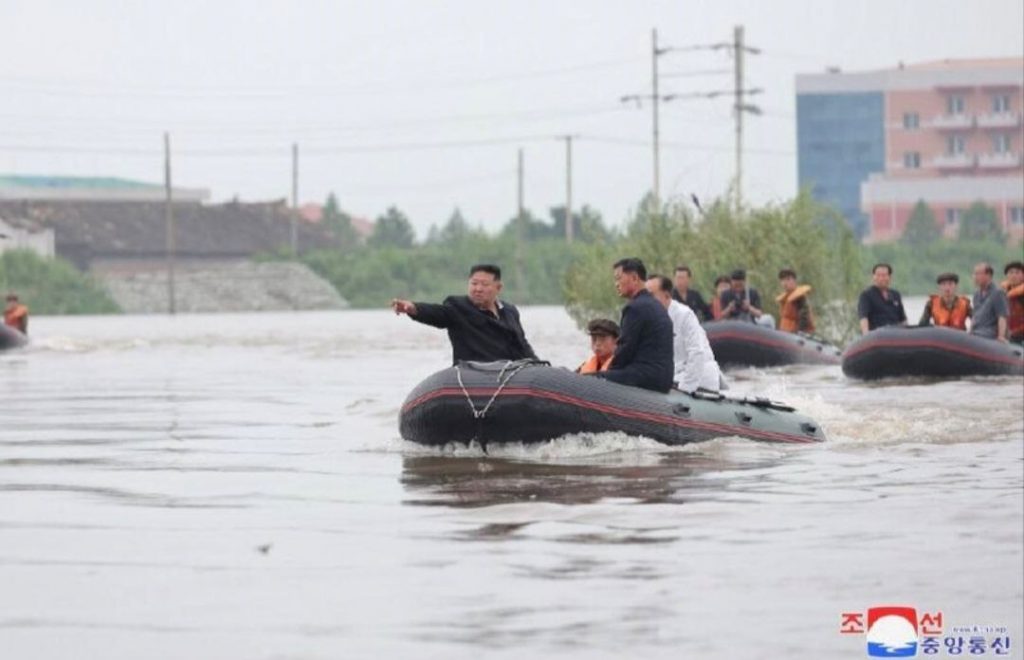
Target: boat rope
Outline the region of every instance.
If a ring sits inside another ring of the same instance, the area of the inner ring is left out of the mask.
[[[509,361],[506,362],[499,373],[497,378],[498,386],[484,407],[478,410],[475,405],[467,389],[464,384],[462,377],[461,369],[459,365],[455,365],[455,369],[458,383],[469,405],[475,419],[483,419],[486,415],[494,402],[506,386],[518,372],[527,366],[535,363],[529,360],[515,361]],[[514,369],[508,370],[514,365]]]

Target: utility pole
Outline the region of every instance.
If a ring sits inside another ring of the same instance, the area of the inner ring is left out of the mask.
[[[516,246],[515,255],[517,282],[520,288],[520,295],[526,292],[527,286],[523,255],[525,213],[524,196],[524,157],[523,150],[521,147],[518,151],[517,168],[517,210],[516,227]]]
[[[298,147],[297,143],[293,143],[292,148],[292,208],[290,232],[290,243],[292,254],[297,256],[298,252],[298,233],[297,229],[298,211]]]
[[[660,100],[659,91],[658,58],[660,54],[658,47],[657,30],[652,28],[652,104],[653,120],[652,124],[653,130],[653,193],[655,204],[660,207],[660,177],[659,110]]]
[[[574,239],[574,231],[572,209],[572,145],[573,135],[565,135],[564,139],[566,143],[566,195],[565,218],[566,218],[565,231],[566,243],[571,244]]]
[[[734,109],[735,121],[735,147],[736,153],[735,196],[735,210],[738,216],[742,207],[742,150],[743,116],[746,109],[743,98],[744,90],[743,82],[744,72],[743,68],[744,58],[744,29],[742,25],[734,26],[734,38],[733,49],[735,73],[735,83],[734,87],[735,101]]]
[[[168,312],[171,316],[176,314],[175,271],[176,241],[175,225],[173,209],[170,144],[169,132],[164,132],[165,196],[166,259],[167,263],[168,303]]]

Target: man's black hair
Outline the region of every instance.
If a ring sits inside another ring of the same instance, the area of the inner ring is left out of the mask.
[[[883,267],[887,269],[889,275],[892,275],[893,271],[892,267],[889,263],[881,262],[874,265],[871,271],[873,275],[878,269]]]
[[[613,264],[613,269],[620,268],[625,273],[636,273],[640,279],[646,281],[647,277],[647,271],[645,266],[641,260],[637,258],[623,258]]]
[[[792,278],[796,279],[797,276],[795,270],[786,268],[779,271],[778,275],[778,279]]]
[[[951,272],[947,272],[939,275],[936,280],[936,284],[940,284],[946,281],[951,281],[957,284],[959,283],[959,278],[957,274]]]
[[[731,274],[731,280],[742,281],[746,281],[746,274],[745,270],[741,269],[735,269]]]
[[[653,274],[648,277],[648,281],[652,279],[657,281],[659,290],[666,293],[671,293],[673,289],[673,284],[669,277],[658,274]]]
[[[692,277],[692,272],[690,268],[686,265],[680,265],[675,268],[675,273],[686,272],[688,276]]]
[[[1020,261],[1012,261],[1007,264],[1004,268],[1004,275],[1008,274],[1009,270],[1014,269],[1018,269],[1024,271],[1024,264]]]
[[[497,265],[489,264],[476,264],[471,267],[470,272],[470,277],[479,272],[489,273],[494,276],[495,281],[501,281],[501,269]]]
[[[724,275],[722,275],[717,277],[714,283],[715,287],[716,287],[721,283],[728,283],[730,282],[730,278]]]

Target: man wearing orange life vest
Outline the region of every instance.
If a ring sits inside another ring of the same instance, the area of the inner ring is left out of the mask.
[[[923,326],[931,325],[949,327],[954,329],[967,331],[966,322],[972,313],[971,302],[966,296],[957,295],[957,289],[959,278],[955,273],[943,273],[938,276],[936,281],[939,287],[939,294],[931,294],[926,304],[918,325]]]
[[[1008,322],[1008,332],[1011,343],[1024,344],[1024,263],[1017,261],[1005,265],[1004,272],[1006,280],[1001,284],[1007,295],[1010,311]]]
[[[594,354],[576,370],[581,374],[592,374],[607,371],[611,365],[620,331],[618,324],[608,319],[595,319],[588,323],[587,330],[591,340],[591,347]]]
[[[20,303],[17,294],[13,293],[9,293],[6,297],[6,303],[4,315],[4,321],[5,325],[14,328],[22,333],[27,335],[28,319],[28,308],[24,305]]]
[[[791,333],[803,333],[812,334],[816,330],[807,295],[812,290],[809,285],[798,285],[795,271],[791,269],[782,269],[777,276],[784,291],[775,298],[780,307],[780,330]]]

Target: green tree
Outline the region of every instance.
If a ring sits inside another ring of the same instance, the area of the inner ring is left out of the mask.
[[[900,239],[903,244],[921,246],[930,244],[941,238],[941,231],[936,222],[935,215],[923,200],[919,200],[914,207],[903,234]]]
[[[335,192],[330,192],[323,208],[323,221],[334,233],[338,241],[339,246],[343,249],[350,249],[359,244],[359,237],[352,224],[351,216],[341,210]]]
[[[118,307],[99,283],[81,272],[68,262],[59,258],[44,258],[33,252],[25,250],[14,250],[0,254],[0,292],[15,291],[33,314],[90,314],[113,313],[120,311]]]
[[[959,238],[963,240],[988,240],[1000,243],[1006,239],[995,210],[980,201],[976,201],[961,215]]]
[[[584,242],[591,242],[608,239],[610,235],[600,214],[589,206],[585,204],[579,211],[572,214],[574,239]],[[553,238],[561,238],[565,236],[565,205],[549,208],[549,214],[552,220],[551,228],[547,235]]]
[[[378,217],[375,223],[373,233],[369,240],[369,245],[376,248],[385,247],[396,247],[407,248],[412,247],[415,239],[415,233],[409,220],[396,206],[390,206],[384,215]]]

